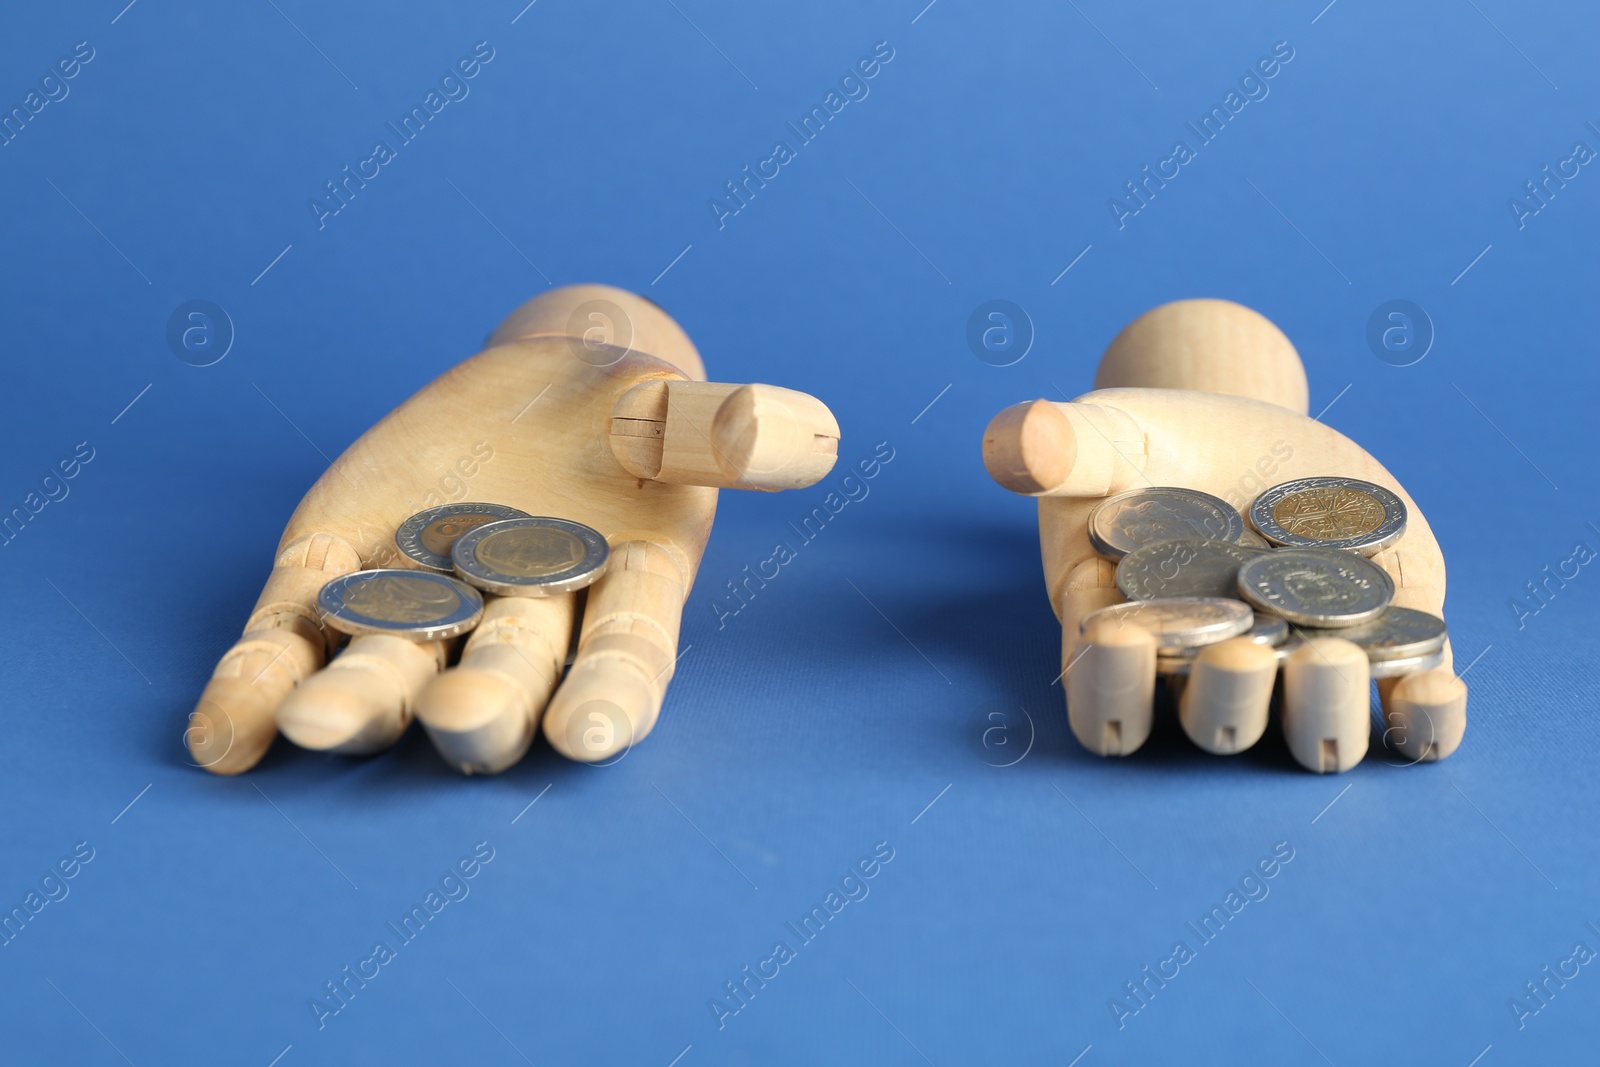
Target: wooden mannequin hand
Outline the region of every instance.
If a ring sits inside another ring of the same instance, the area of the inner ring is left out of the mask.
[[[1097,555],[1087,538],[1087,516],[1105,496],[1150,486],[1182,486],[1214,494],[1246,514],[1259,491],[1293,478],[1334,474],[1368,480],[1398,493],[1409,513],[1402,540],[1373,558],[1395,580],[1394,604],[1442,616],[1446,566],[1424,515],[1392,475],[1353,441],[1308,416],[1304,368],[1288,339],[1261,315],[1228,301],[1190,300],[1158,307],[1127,326],[1102,357],[1093,391],[1067,403],[1039,400],[1005,409],[989,424],[984,441],[985,466],[1003,487],[1039,498],[1040,532],[1048,594],[1063,628],[1063,665],[1070,723],[1080,742],[1100,755],[1129,755],[1149,736],[1155,675],[1155,644],[1140,627],[1104,628],[1079,637],[1080,622],[1090,611],[1125,600],[1114,582],[1115,563]],[[1296,649],[1285,666],[1284,730],[1292,753],[1312,771],[1344,771],[1361,759],[1369,744],[1367,658],[1347,642],[1317,640]],[[1241,639],[1203,648],[1181,696],[1180,717],[1192,740],[1223,755],[1250,747],[1265,729],[1275,667]],[[1441,668],[1378,682],[1387,722],[1385,741],[1414,761],[1435,760],[1454,752],[1465,728],[1466,687],[1453,673],[1448,642]]]
[[[707,384],[699,355],[683,331],[659,308],[642,298],[600,285],[554,290],[522,306],[491,336],[486,350],[444,373],[366,432],[312,486],[288,522],[271,576],[240,641],[223,657],[191,718],[186,740],[197,763],[218,774],[240,773],[258,762],[279,729],[306,747],[361,755],[392,745],[416,714],[447,761],[465,772],[496,772],[521,759],[540,723],[554,748],[575,759],[600,762],[613,756],[651,730],[674,667],[682,608],[709,536],[719,486],[773,490],[811,485],[832,469],[839,429],[827,406],[805,394],[772,387]],[[489,502],[586,523],[607,538],[612,554],[606,574],[588,590],[579,626],[579,593],[546,598],[489,597],[483,620],[466,642],[460,665],[440,674],[449,652],[446,642],[416,642],[393,636],[358,637],[323,670],[342,637],[322,624],[315,602],[322,585],[340,574],[374,566],[415,566],[395,549],[395,529],[425,507],[462,500]],[[571,669],[557,690],[573,632],[581,635]]]

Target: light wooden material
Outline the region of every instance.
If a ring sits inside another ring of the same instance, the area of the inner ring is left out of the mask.
[[[286,693],[316,672],[337,637],[318,625],[315,596],[325,580],[363,566],[408,565],[393,547],[396,526],[419,509],[452,500],[483,500],[587,523],[613,545],[612,574],[591,590],[583,646],[568,683],[583,700],[556,698],[552,710],[568,720],[587,702],[606,701],[629,725],[625,737],[641,737],[654,724],[675,653],[679,617],[709,535],[719,485],[747,484],[765,488],[810,485],[829,471],[834,453],[816,440],[839,431],[823,405],[800,394],[758,388],[739,400],[740,386],[717,386],[723,399],[709,414],[710,434],[676,434],[664,426],[662,445],[673,445],[672,484],[625,468],[612,449],[614,408],[641,383],[682,383],[705,378],[700,356],[678,325],[653,303],[618,289],[589,285],[556,289],[520,307],[495,331],[486,350],[451,368],[354,441],[307,493],[284,531],[278,564],[239,644],[226,654],[191,721],[188,740],[196,762],[218,773],[239,773],[257,762],[274,737],[274,717]],[[462,688],[426,702],[442,736],[449,733],[447,760],[485,770],[507,758],[512,745],[486,724],[491,719],[513,733],[522,728],[505,703],[540,694],[532,675],[518,679],[516,694],[480,676],[485,699],[496,707],[480,722],[457,702]],[[367,708],[375,721],[393,723],[405,710],[396,688],[374,685],[367,695],[386,701],[382,714]],[[524,651],[561,643],[552,629],[526,645],[517,640],[498,642]],[[309,704],[297,712],[295,731],[316,735]],[[492,659],[504,675],[505,653],[474,652],[469,668]],[[594,340],[592,322],[628,345],[608,347]],[[806,440],[811,450],[784,446]]]
[[[550,704],[543,723],[544,734],[554,748],[573,760],[602,762],[647,735],[654,726],[676,662],[680,614],[673,606],[681,605],[687,591],[686,578],[667,552],[644,540],[616,545],[606,575],[590,589],[578,650],[567,679]]]
[[[1102,356],[1094,383],[1096,389],[1120,387],[1181,388],[1264,400],[1303,415],[1308,413],[1308,382],[1297,351],[1281,330],[1255,310],[1223,299],[1189,299],[1162,305],[1140,316],[1120,332]]]
[[[1197,656],[1179,698],[1179,719],[1186,733],[1196,745],[1217,755],[1231,755],[1252,747],[1265,733],[1278,667],[1276,654],[1271,648],[1240,637],[1203,647]]]
[[[185,740],[196,763],[217,774],[236,774],[256,765],[277,734],[275,711],[285,695],[324,664],[327,653],[344,635],[322,628],[314,606],[317,594],[327,581],[360,568],[360,555],[346,540],[324,534],[307,534],[286,540],[241,638],[223,657],[191,716]]]
[[[416,713],[445,762],[466,774],[493,774],[512,766],[528,751],[546,703],[561,677],[574,623],[576,594],[544,598],[490,597],[486,604],[484,617],[464,646],[459,665],[438,675],[418,697]]]
[[[1318,638],[1306,642],[1289,656],[1284,665],[1283,732],[1290,752],[1302,766],[1317,773],[1340,773],[1356,765],[1366,754],[1370,734],[1369,703],[1370,672],[1366,653],[1353,643],[1339,638]]]
[[[1149,631],[1138,625],[1111,620],[1098,620],[1088,628],[1076,657],[1065,676],[1070,728],[1083,746],[1101,756],[1125,756],[1133,753],[1147,741],[1152,726],[1157,642]]]
[[[1292,478],[1335,474],[1369,480],[1393,490],[1405,502],[1410,519],[1402,541],[1374,558],[1396,581],[1395,603],[1442,615],[1446,565],[1424,514],[1391,473],[1356,443],[1308,416],[1304,370],[1292,346],[1277,328],[1253,311],[1224,301],[1198,300],[1166,305],[1147,313],[1120,334],[1102,358],[1095,382],[1099,388],[1068,403],[1038,399],[1000,411],[985,431],[983,462],[999,485],[1038,498],[1041,543],[1047,592],[1064,630],[1063,667],[1076,655],[1078,623],[1089,610],[1122,600],[1111,579],[1114,567],[1095,553],[1087,537],[1087,516],[1106,495],[1151,486],[1185,486],[1218,495],[1245,513],[1259,491]],[[1465,700],[1436,688],[1414,692],[1439,737],[1459,737],[1465,726]]]
[[[368,755],[391,747],[410,724],[417,695],[447,662],[446,641],[416,642],[390,635],[367,635],[353,638],[343,651],[322,670],[310,676],[286,696],[277,711],[278,730],[302,747],[348,755]]]
[[[984,462],[992,477],[1007,488],[1025,495],[1103,498],[1148,483],[1142,472],[1148,461],[1146,432],[1133,418],[1116,408],[1083,402],[1069,404],[1038,400],[1006,409],[995,419],[984,439]]]
[[[1380,680],[1379,687],[1385,710],[1385,743],[1415,762],[1429,762],[1448,757],[1459,746],[1465,727],[1466,684],[1447,669],[1437,669],[1409,676]]]
[[[625,393],[613,408],[610,435],[611,448],[619,463],[635,475],[665,483],[779,491],[813,484],[831,469],[836,459],[840,428],[826,405],[806,394],[773,386],[654,380],[637,386]]]

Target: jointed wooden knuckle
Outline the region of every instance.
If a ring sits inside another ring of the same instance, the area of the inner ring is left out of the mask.
[[[591,675],[623,671],[647,689],[658,707],[672,674],[677,654],[681,606],[686,595],[685,579],[670,554],[660,546],[644,541],[629,541],[613,546],[611,562],[605,577],[590,591],[573,671]]]
[[[328,534],[314,533],[297,538],[280,549],[271,573],[245,627],[247,636],[265,630],[290,629],[308,640],[322,645],[326,654],[343,643],[343,635],[324,627],[315,606],[318,593],[327,580],[361,569],[360,551],[344,539]]]
[[[270,690],[286,692],[325,663],[320,633],[297,616],[278,615],[270,617],[287,624],[278,628],[263,628],[250,631],[224,654],[213,674],[213,678],[241,678]]]
[[[275,567],[296,567],[326,574],[331,577],[359,569],[361,565],[360,550],[344,539],[327,533],[311,533],[294,539],[280,549],[275,560]]]
[[[983,439],[984,462],[991,476],[1006,489],[1028,496],[1099,497],[1128,489],[1138,483],[1147,459],[1147,438],[1141,426],[1128,414],[1108,405],[1074,402],[1066,403],[1038,400],[1004,409],[990,424]]]
[[[191,717],[185,739],[195,763],[212,773],[230,775],[248,770],[265,754],[277,732],[275,712],[283,698],[319,669],[343,637],[322,626],[314,607],[318,591],[329,578],[361,568],[360,553],[345,540],[328,534],[308,534],[280,547],[273,569],[238,641],[222,656]]]
[[[1115,565],[1108,560],[1096,556],[1084,560],[1068,572],[1051,601],[1063,626],[1063,668],[1070,662],[1079,640],[1078,628],[1080,621],[1090,613],[1103,607],[1122,602],[1125,598],[1115,584]]]
[[[822,402],[802,392],[766,385],[743,385],[662,379],[643,382],[626,391],[613,407],[609,438],[614,457],[634,476],[670,484],[776,491],[813,485],[831,470],[837,457],[839,428],[832,414]]]

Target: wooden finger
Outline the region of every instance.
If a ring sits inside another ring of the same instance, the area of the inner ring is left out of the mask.
[[[1152,726],[1156,668],[1156,644],[1154,636],[1141,626],[1104,619],[1091,625],[1085,633],[1065,677],[1069,723],[1081,745],[1100,756],[1126,756],[1136,751],[1148,737]]]
[[[983,456],[986,469],[1001,486],[1023,495],[1059,497],[1100,497],[1150,483],[1141,474],[1146,462],[1146,434],[1130,416],[1114,407],[1089,403],[1036,400],[1003,409],[990,423],[983,438]]]
[[[417,699],[416,713],[445,762],[465,774],[494,774],[513,766],[527,752],[548,699],[559,681],[573,629],[576,596],[488,598],[483,619],[467,641],[458,665],[432,678]]]
[[[446,641],[418,642],[389,634],[355,636],[343,652],[322,669],[304,681],[280,703],[277,716],[279,730],[301,747],[350,755],[367,755],[391,748],[410,724],[417,694],[443,667],[447,657]]]
[[[1125,602],[1125,598],[1115,583],[1116,564],[1097,555],[1081,562],[1069,573],[1060,593],[1057,614],[1061,620],[1063,629],[1062,654],[1062,670],[1068,671],[1076,656],[1080,639],[1079,629],[1081,621],[1093,612],[1107,606]]]
[[[1296,760],[1309,770],[1320,773],[1342,773],[1359,763],[1367,751],[1370,730],[1368,701],[1370,677],[1369,663],[1365,651],[1351,642],[1338,638],[1318,638],[1307,641],[1290,655],[1284,665],[1283,731],[1289,748]]]
[[[664,548],[646,541],[628,541],[614,546],[606,575],[589,590],[578,648],[572,667],[547,708],[542,728],[552,747],[570,758],[587,762],[603,762],[647,735],[654,725],[675,663],[685,586],[682,574]]]
[[[1254,745],[1265,733],[1278,665],[1274,649],[1241,637],[1203,647],[1196,657],[1179,701],[1179,719],[1186,733],[1195,744],[1213,754],[1228,755],[1244,751]]]
[[[196,763],[215,774],[233,775],[252,768],[266,752],[277,733],[275,714],[281,701],[293,688],[319,668],[342,636],[322,626],[314,604],[321,587],[333,578],[360,568],[360,553],[344,539],[325,534],[306,534],[283,547],[239,641],[224,654],[190,718],[185,740]]]
[[[623,394],[614,405],[610,427],[610,448],[620,464],[637,477],[669,484],[777,491],[813,485],[831,470],[837,458],[840,427],[824,403],[804,393],[768,385],[738,385],[689,381],[655,380],[640,383]]]
[[[1466,725],[1467,685],[1446,666],[1429,671],[1378,681],[1378,688],[1385,715],[1385,743],[1415,762],[1430,762],[1448,757],[1457,749],[1464,735]]]

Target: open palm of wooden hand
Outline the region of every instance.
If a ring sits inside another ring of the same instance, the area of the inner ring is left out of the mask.
[[[1288,339],[1260,314],[1221,300],[1192,300],[1166,305],[1143,315],[1120,334],[1101,359],[1093,391],[1068,403],[1039,400],[1005,409],[989,424],[984,441],[985,466],[1003,487],[1039,498],[1040,533],[1048,595],[1064,630],[1062,661],[1071,727],[1082,745],[1103,756],[1131,754],[1150,734],[1157,660],[1154,638],[1138,626],[1094,625],[1080,636],[1080,623],[1091,611],[1125,600],[1114,581],[1115,564],[1097,555],[1087,536],[1088,515],[1106,496],[1150,486],[1183,486],[1219,496],[1246,514],[1258,492],[1292,478],[1333,474],[1371,481],[1398,494],[1410,515],[1403,538],[1374,558],[1395,581],[1394,604],[1442,616],[1446,565],[1424,515],[1392,475],[1356,443],[1308,416],[1307,385],[1302,363]],[[1284,663],[1282,721],[1288,747],[1301,764],[1318,772],[1346,771],[1367,753],[1369,670],[1365,653],[1342,639],[1306,640]],[[1251,747],[1266,731],[1278,665],[1270,651],[1241,638],[1203,647],[1179,696],[1179,716],[1190,738],[1209,751],[1227,755]],[[1389,744],[1414,762],[1441,759],[1455,750],[1465,729],[1466,686],[1453,674],[1448,642],[1441,667],[1379,682]]]
[[[359,755],[387,748],[419,717],[446,761],[467,773],[497,773],[522,758],[540,725],[553,747],[571,758],[594,762],[612,758],[653,728],[675,661],[681,612],[711,529],[718,488],[786,489],[812,485],[833,467],[839,427],[825,405],[808,395],[776,387],[707,384],[699,355],[683,331],[653,303],[607,286],[575,286],[552,291],[519,308],[491,337],[486,350],[447,371],[362,435],[312,487],[288,521],[270,577],[240,640],[224,655],[190,719],[186,740],[197,764],[219,774],[238,774],[258,762],[279,730],[304,747]],[[317,594],[328,580],[365,567],[416,566],[395,550],[395,529],[413,513],[453,499],[489,502],[588,524],[607,538],[612,555],[605,575],[585,593],[543,597],[488,597],[483,617],[448,670],[453,643],[384,635],[356,637],[330,662],[342,639],[317,611]],[[573,633],[578,635],[576,655],[562,680]]]

